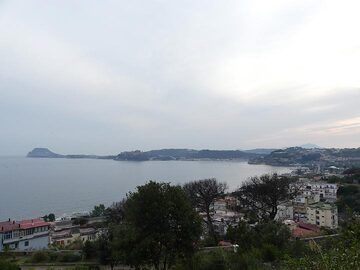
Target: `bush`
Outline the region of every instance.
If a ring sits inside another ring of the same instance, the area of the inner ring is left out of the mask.
[[[68,254],[64,254],[59,260],[61,262],[77,262],[81,260],[81,256],[77,254],[71,253],[66,253]]]
[[[48,252],[44,251],[37,251],[34,253],[33,254],[31,258],[31,262],[36,263],[45,262],[50,260],[50,258]]]
[[[3,270],[20,270],[20,267],[13,263],[0,259],[0,269]]]
[[[86,259],[91,259],[95,257],[96,255],[96,246],[94,242],[86,241],[83,247],[83,252],[85,260]]]

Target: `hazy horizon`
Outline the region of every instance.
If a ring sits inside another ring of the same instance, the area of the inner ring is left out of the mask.
[[[185,1],[154,0],[150,1],[31,1],[0,1],[0,135],[0,155],[23,156],[35,147],[46,147],[55,152],[66,154],[114,154],[128,150],[145,150],[169,148],[225,149],[281,148],[311,143],[328,148],[360,147],[360,77],[357,72],[360,61],[360,38],[358,34],[360,1],[306,1],[279,0],[275,1],[241,0],[217,1],[213,0]]]

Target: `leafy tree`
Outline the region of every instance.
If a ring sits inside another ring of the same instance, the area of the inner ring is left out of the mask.
[[[20,267],[14,263],[13,263],[3,260],[0,258],[0,269],[3,270],[20,270]]]
[[[339,211],[344,213],[347,208],[348,208],[353,212],[360,213],[360,186],[358,185],[343,185],[345,186],[340,186],[338,190],[338,200],[337,204],[339,208]]]
[[[190,256],[194,252],[195,244],[198,240],[201,233],[201,223],[199,217],[192,207],[181,187],[177,186],[172,186],[167,183],[157,183],[152,181],[142,186],[137,187],[137,191],[128,195],[124,207],[124,221],[119,225],[112,226],[110,232],[112,257],[121,260],[127,264],[137,267],[152,265],[157,270],[161,269],[164,270],[169,269],[175,262],[176,258],[182,258]]]
[[[44,221],[49,222],[54,222],[55,220],[55,214],[51,213],[47,215],[46,215],[43,217]]]
[[[296,195],[296,191],[291,189],[290,186],[291,181],[289,178],[285,177],[278,176],[276,173],[271,175],[263,175],[259,177],[252,177],[247,181],[237,190],[236,194],[243,206],[249,208],[255,212],[258,218],[265,220],[273,220],[277,213],[277,209],[278,205],[282,202],[287,201],[292,198]]]
[[[106,211],[106,209],[104,205],[102,204],[98,204],[100,205],[95,206],[90,215],[93,217],[95,217],[104,216]]]
[[[96,253],[96,248],[95,243],[87,240],[84,244],[82,249],[85,259],[90,259],[95,257]]]
[[[249,226],[246,222],[242,221],[240,221],[238,225],[235,227],[229,227],[227,233],[227,239],[228,239],[233,243],[238,245],[241,251],[245,251],[249,249],[253,246],[257,236],[255,233],[254,229]]]
[[[339,238],[332,240],[330,244],[326,242],[327,246],[322,243],[310,242],[310,248],[312,252],[299,258],[289,258],[284,263],[281,269],[298,270],[296,269],[323,270],[336,270],[340,269],[343,270],[360,269],[360,220],[352,220],[354,221],[343,230]]]
[[[105,213],[106,217],[108,223],[115,224],[120,224],[121,222],[124,218],[124,205],[126,200],[124,198],[124,200],[112,204],[111,206],[107,208]]]
[[[220,183],[214,178],[211,179],[207,179],[199,180],[191,182],[185,184],[183,188],[194,207],[203,212],[206,213],[206,221],[209,231],[210,236],[214,239],[215,243],[217,243],[217,236],[214,229],[212,217],[213,213],[211,207],[215,200],[223,195],[227,187],[226,183]]]
[[[287,251],[291,235],[290,231],[286,225],[276,222],[261,223],[253,227],[249,226],[246,222],[240,221],[237,227],[230,227],[227,233],[227,238],[239,246],[239,252],[244,253],[248,252],[253,249],[258,249],[263,258],[264,261],[273,261],[279,257],[280,251],[284,252]]]

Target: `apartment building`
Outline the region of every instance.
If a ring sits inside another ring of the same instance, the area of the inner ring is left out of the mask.
[[[336,205],[322,202],[317,202],[319,203],[309,204],[307,207],[307,221],[308,223],[316,225],[320,227],[324,227],[334,229],[338,227],[338,212],[337,207]]]
[[[13,250],[23,251],[40,249],[47,248],[49,243],[49,230],[50,224],[41,219],[37,218],[39,219],[34,219],[17,221],[11,220],[0,222],[0,251],[7,247]]]

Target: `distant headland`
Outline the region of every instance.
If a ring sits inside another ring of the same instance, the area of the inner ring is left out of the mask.
[[[33,150],[28,153],[26,157],[31,158],[74,158],[81,159],[79,158],[96,159],[113,159],[116,157],[114,156],[103,156],[93,155],[73,154],[69,154],[65,155],[52,152],[52,151],[47,148],[34,148]]]

